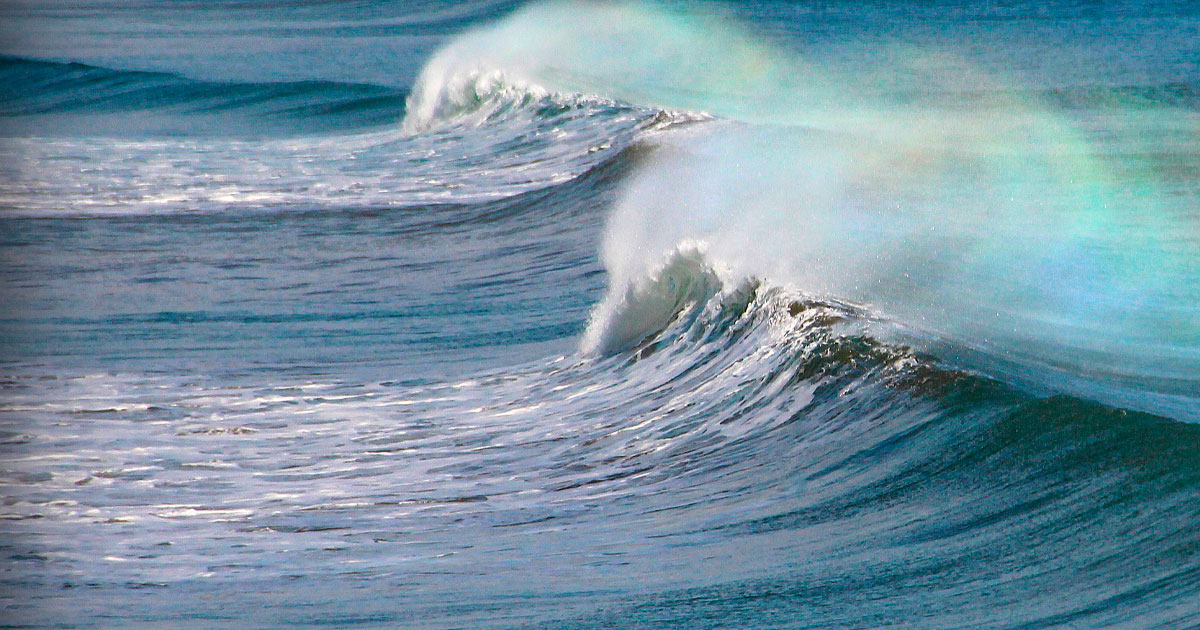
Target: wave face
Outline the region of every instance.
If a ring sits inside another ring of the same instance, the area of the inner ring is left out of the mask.
[[[1062,176],[1058,145],[1006,146],[997,154],[978,147],[974,136],[966,146],[927,146],[926,137],[894,143],[845,134],[774,128],[766,132],[753,129],[714,129],[665,142],[660,161],[638,173],[612,216],[604,245],[604,259],[613,279],[610,300],[617,300],[679,242],[703,242],[709,259],[732,278],[767,277],[817,297],[857,304],[896,324],[897,330],[879,331],[885,338],[919,347],[950,362],[1044,391],[1065,393],[1189,420],[1200,419],[1200,327],[1197,243],[1191,212],[1098,187],[1106,185],[1069,170],[1071,180]]]
[[[803,628],[1196,627],[1200,617],[1200,188],[1200,112],[1193,66],[1200,16],[1191,5],[1110,8],[1070,3],[709,4],[440,2],[402,3],[191,3],[141,8],[135,29],[126,4],[5,5],[0,14],[23,34],[1,43],[0,166],[0,517],[4,625],[42,627]]]

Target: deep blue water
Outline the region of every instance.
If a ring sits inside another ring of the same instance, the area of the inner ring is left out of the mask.
[[[1200,626],[1200,9],[1188,2],[760,2],[746,3],[466,2],[63,2],[7,2],[0,11],[0,627],[773,628],[1184,628]]]

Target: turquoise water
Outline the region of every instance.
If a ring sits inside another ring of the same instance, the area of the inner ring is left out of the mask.
[[[0,43],[0,517],[0,624],[11,627],[816,628],[1195,627],[1200,621],[1200,174],[1199,13],[1187,3],[881,3],[442,3],[10,3],[0,9],[9,36]]]

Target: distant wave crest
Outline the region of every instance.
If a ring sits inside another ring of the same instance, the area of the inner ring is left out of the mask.
[[[162,133],[201,132],[220,135],[294,134],[373,127],[398,122],[403,117],[405,93],[395,89],[373,85],[320,81],[230,83],[198,80],[167,73],[111,69],[77,63],[66,63],[0,56],[0,117],[14,122],[20,128],[47,131],[62,129],[108,134],[115,132]],[[136,119],[111,115],[132,112],[142,114]]]

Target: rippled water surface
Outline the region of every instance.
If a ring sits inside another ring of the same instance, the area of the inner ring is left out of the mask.
[[[1186,628],[1200,625],[1200,90],[1200,14],[1188,3],[967,3],[923,3],[205,2],[178,4],[15,2],[0,8],[9,36],[0,45],[0,622],[4,627],[769,628]]]

